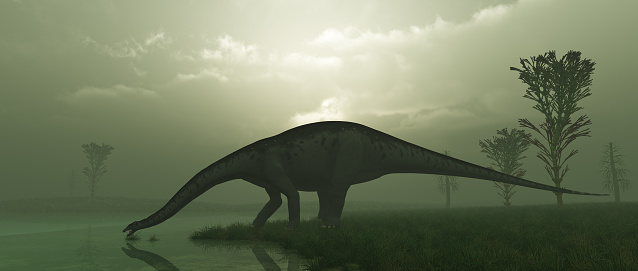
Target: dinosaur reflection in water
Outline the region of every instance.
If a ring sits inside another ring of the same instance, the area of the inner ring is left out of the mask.
[[[141,260],[145,262],[156,270],[161,271],[179,271],[180,269],[178,268],[169,261],[159,255],[148,251],[136,249],[131,243],[127,243],[127,248],[121,247],[122,251],[129,257]]]
[[[127,243],[127,248],[121,247],[122,251],[129,257],[141,260],[148,264],[156,270],[161,271],[180,271],[180,269],[163,257],[157,254],[147,251],[135,248],[133,244]],[[262,244],[256,244],[249,247],[259,262],[266,271],[280,271],[281,269],[277,264],[267,253]],[[298,256],[294,254],[291,254],[287,256],[288,258],[288,264],[287,271],[300,271]],[[197,242],[197,244],[206,247],[212,246],[202,242]]]

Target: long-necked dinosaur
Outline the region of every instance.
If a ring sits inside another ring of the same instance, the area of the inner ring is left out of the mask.
[[[288,203],[289,217],[288,228],[296,228],[300,221],[300,207],[298,191],[317,191],[319,199],[320,208],[318,216],[327,227],[334,227],[339,225],[346,194],[351,185],[370,181],[390,173],[414,173],[433,174],[466,177],[500,182],[557,192],[585,195],[607,195],[579,192],[537,183],[502,173],[432,151],[363,125],[350,122],[329,121],[308,124],[293,128],[277,135],[254,142],[226,156],[203,169],[193,177],[159,210],[145,219],[131,223],[122,232],[129,231],[128,236],[138,230],[150,227],[161,223],[174,215],[190,202],[214,186],[235,179],[242,179],[265,189],[270,199],[258,214],[252,225],[258,227],[264,225],[266,221],[282,204],[281,194],[285,195]]]

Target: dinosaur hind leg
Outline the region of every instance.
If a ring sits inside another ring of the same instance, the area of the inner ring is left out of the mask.
[[[253,227],[262,227],[265,223],[272,215],[282,204],[281,193],[273,187],[269,187],[271,188],[266,188],[266,192],[269,194],[270,199],[258,214],[252,224]]]
[[[317,220],[322,221],[326,219],[328,215],[328,211],[330,208],[330,195],[327,190],[319,190],[317,192],[319,200],[319,212],[317,218]]]
[[[329,203],[326,209],[326,214],[325,219],[323,219],[324,224],[322,227],[328,228],[332,228],[340,226],[340,219],[343,209],[348,188],[349,187],[344,188],[335,189],[328,192],[324,192],[328,195],[326,197]]]
[[[350,186],[360,173],[366,157],[363,156],[363,143],[358,137],[346,137],[342,143],[342,145],[338,151],[330,182],[330,186],[325,193],[329,194],[323,197],[328,198],[328,208],[323,207],[327,210],[327,216],[324,222],[324,227],[331,228],[336,227],[340,225],[340,219],[345,202],[347,192]],[[320,201],[322,196],[320,195]]]

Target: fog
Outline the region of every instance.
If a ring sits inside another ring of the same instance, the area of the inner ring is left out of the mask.
[[[80,145],[94,142],[115,147],[105,164],[108,171],[101,179],[95,196],[168,199],[201,169],[241,147],[299,125],[322,120],[346,120],[363,124],[437,152],[449,151],[453,157],[487,167],[492,162],[481,151],[478,142],[496,136],[496,130],[518,128],[518,118],[527,118],[537,125],[543,120],[533,101],[522,97],[527,87],[509,67],[520,67],[519,60],[554,50],[559,57],[574,49],[596,62],[590,96],[579,102],[582,107],[572,118],[585,114],[591,119],[591,137],[580,137],[570,145],[564,155],[575,148],[579,153],[567,161],[570,169],[561,185],[572,190],[604,194],[600,163],[604,145],[612,141],[618,144],[631,180],[638,158],[638,144],[635,139],[638,95],[634,86],[637,40],[635,33],[637,3],[628,1],[531,0],[511,1],[282,1],[4,1],[0,3],[0,187],[0,200],[90,195],[82,169],[89,166]],[[436,175],[396,174],[351,187],[345,201],[409,202],[432,206],[445,206],[445,195],[438,192]],[[218,186],[199,197],[198,201],[231,204],[264,203],[269,199],[264,190],[238,179]],[[503,200],[491,181],[458,178],[459,191],[452,194],[451,206],[499,206]],[[532,145],[522,161],[526,179],[553,185]],[[550,192],[519,187],[511,200],[513,205],[556,203],[556,197]],[[564,203],[612,201],[613,197],[564,195]],[[622,201],[637,201],[638,188],[621,194]],[[316,193],[301,192],[301,201],[317,201]],[[72,170],[75,186],[69,186]]]

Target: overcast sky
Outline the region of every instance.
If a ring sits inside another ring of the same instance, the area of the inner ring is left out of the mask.
[[[520,67],[519,58],[529,58],[555,49],[559,57],[571,50],[582,51],[582,57],[596,61],[591,96],[580,101],[581,110],[572,119],[586,113],[591,119],[591,137],[578,138],[567,150],[578,149],[579,153],[568,161],[570,169],[562,185],[572,190],[603,193],[599,163],[604,144],[610,141],[618,143],[631,179],[635,179],[638,150],[636,141],[637,93],[635,86],[638,40],[636,34],[638,1],[555,0],[487,1],[464,0],[388,1],[4,1],[0,2],[0,199],[68,196],[71,171],[75,169],[76,197],[90,194],[80,170],[89,165],[80,146],[88,142],[105,143],[115,148],[106,163],[108,170],[97,190],[97,195],[168,199],[196,172],[238,148],[301,124],[324,120],[347,120],[361,123],[438,152],[448,151],[455,157],[487,167],[491,161],[481,151],[478,140],[491,139],[499,128],[519,128],[517,118],[527,118],[538,125],[543,119],[531,100],[523,98],[526,87],[509,67]],[[436,175],[396,174],[350,188],[347,200],[393,201],[443,205],[446,197],[438,192]],[[209,190],[200,200],[225,203],[266,202],[268,198],[264,190],[237,179]],[[502,201],[491,181],[458,178],[460,191],[452,194],[452,205],[500,205]],[[536,154],[538,148],[531,146],[522,162],[527,179],[553,185]],[[512,204],[556,203],[554,193],[519,187]],[[565,202],[605,201],[614,199],[564,195]],[[638,200],[638,188],[621,195],[624,201]],[[316,193],[301,192],[302,200],[316,200]]]

